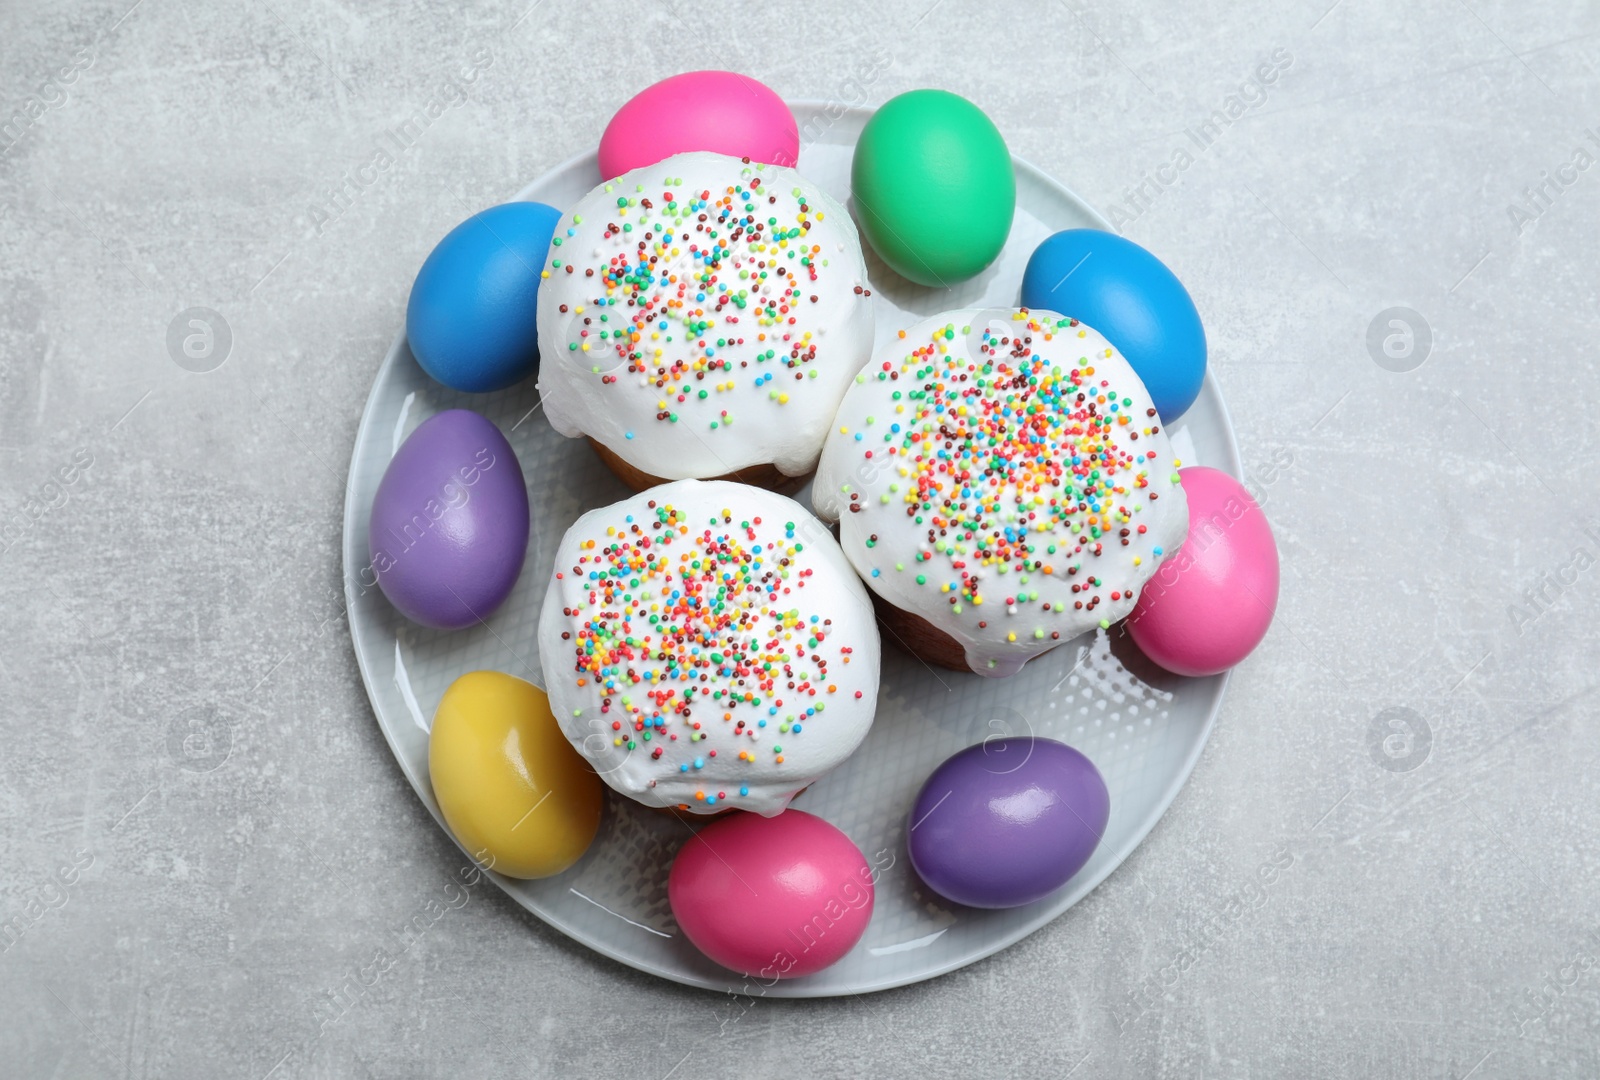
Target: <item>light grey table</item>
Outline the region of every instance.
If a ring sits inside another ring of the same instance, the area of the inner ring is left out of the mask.
[[[503,1076],[1044,1075],[1091,1077],[1592,1077],[1600,1073],[1600,739],[1596,739],[1600,514],[1595,482],[1600,199],[1600,13],[1584,5],[1355,0],[1193,5],[908,3],[686,4],[370,5],[107,0],[88,4],[7,4],[0,14],[0,1014],[0,1074],[25,1077]],[[338,547],[346,465],[361,407],[421,259],[447,228],[594,141],[612,108],[655,77],[707,65],[746,69],[787,95],[874,104],[910,87],[945,86],[982,104],[1017,152],[1067,182],[1170,264],[1195,294],[1248,468],[1281,544],[1284,589],[1275,630],[1235,677],[1215,734],[1188,786],[1145,844],[1089,899],[1016,948],[932,983],[854,1000],[761,1003],[747,1012],[591,956],[489,889],[430,925],[368,990],[344,991],[441,890],[460,859],[406,786],[372,719],[340,614]],[[187,358],[173,319],[194,306],[212,310],[221,367]],[[1282,73],[1264,89],[1250,80],[1275,54]]]

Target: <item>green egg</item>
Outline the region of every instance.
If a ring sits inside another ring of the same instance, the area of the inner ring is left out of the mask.
[[[1015,210],[1016,186],[1010,153],[998,129],[980,109],[959,95],[927,88],[893,97],[873,115],[860,136],[853,159],[852,184],[858,219],[869,244],[886,263],[903,277],[925,286],[946,287],[975,276],[996,259],[1009,235]]]

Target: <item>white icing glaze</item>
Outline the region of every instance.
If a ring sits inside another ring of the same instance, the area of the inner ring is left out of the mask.
[[[870,598],[826,527],[792,499],[737,483],[686,480],[660,486],[580,517],[562,539],[540,621],[539,643],[551,706],[566,736],[613,788],[643,803],[711,813],[731,807],[774,816],[801,790],[848,757],[865,738],[875,714],[881,647]],[[604,588],[616,563],[622,566],[621,588]]]
[[[889,603],[926,619],[961,643],[972,670],[992,677],[1016,673],[1027,660],[1097,626],[1107,626],[1132,612],[1136,593],[1185,538],[1189,516],[1172,449],[1141,380],[1099,332],[1053,312],[1012,309],[962,309],[923,320],[877,352],[846,395],[821,456],[812,499],[821,518],[839,521],[842,550],[870,586]]]
[[[871,351],[875,321],[857,229],[844,208],[792,169],[695,151],[626,173],[591,190],[559,223],[537,299],[541,396],[549,422],[565,436],[590,436],[645,473],[670,479],[714,477],[768,462],[792,477],[812,471],[838,402]]]

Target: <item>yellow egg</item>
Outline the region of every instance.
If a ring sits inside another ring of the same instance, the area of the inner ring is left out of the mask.
[[[445,692],[435,715],[429,744],[429,768],[433,791],[450,830],[471,855],[497,872],[516,878],[542,878],[563,872],[581,857],[596,836],[602,809],[602,782],[566,739],[550,711],[546,692],[523,680],[499,672],[479,671],[460,676]]]

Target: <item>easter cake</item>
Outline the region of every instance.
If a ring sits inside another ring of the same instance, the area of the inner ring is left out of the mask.
[[[824,450],[812,497],[821,518],[838,522],[844,554],[880,599],[889,628],[912,652],[941,665],[996,677],[1014,674],[1029,660],[1090,629],[1109,626],[1132,611],[1140,588],[1186,536],[1187,510],[1172,447],[1141,380],[1099,332],[1057,313],[1016,308],[950,311],[919,322],[880,349],[845,396]]]
[[[539,388],[548,422],[563,435],[587,437],[616,474],[638,491],[669,480],[727,478],[780,490],[794,490],[813,469],[838,401],[872,350],[874,318],[860,242],[850,216],[837,202],[791,169],[709,152],[674,155],[600,184],[563,216],[556,229],[538,296]]]
[[[584,515],[567,532],[559,546],[537,634],[552,709],[569,740],[613,788],[647,805],[709,814],[732,807],[773,817],[800,791],[848,757],[868,734],[876,707],[881,648],[870,599],[828,531],[800,505],[777,493],[731,483],[686,481],[660,486]]]

